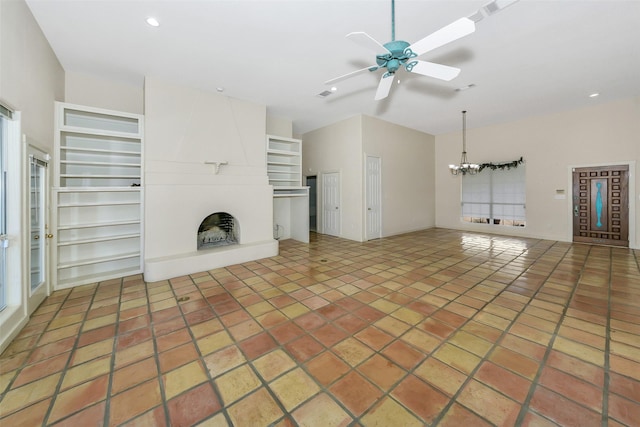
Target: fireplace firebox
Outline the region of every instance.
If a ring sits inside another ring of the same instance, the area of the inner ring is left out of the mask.
[[[235,217],[228,213],[224,212],[216,212],[206,217],[199,226],[197,236],[197,249],[199,250],[212,248],[222,246],[234,245],[239,243],[239,226]]]

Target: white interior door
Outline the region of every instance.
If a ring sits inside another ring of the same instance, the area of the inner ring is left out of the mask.
[[[372,156],[366,156],[366,178],[365,182],[366,188],[366,239],[369,240],[380,238],[382,235],[382,212],[381,199],[382,195],[381,182],[381,158]]]
[[[340,236],[341,224],[340,201],[340,174],[336,172],[334,173],[326,173],[322,175],[322,203],[323,207],[322,228],[322,233],[335,236]]]
[[[30,217],[29,228],[30,239],[29,260],[29,288],[27,308],[30,315],[49,293],[49,259],[48,240],[53,237],[50,233],[47,226],[48,210],[48,174],[47,169],[49,156],[39,150],[30,147],[28,160],[29,164],[29,204],[28,209]]]

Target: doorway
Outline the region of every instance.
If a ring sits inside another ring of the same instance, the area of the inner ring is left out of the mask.
[[[317,175],[311,176],[306,176],[306,184],[309,188],[309,227],[310,231],[317,231]]]
[[[334,236],[340,236],[341,221],[340,204],[340,173],[336,172],[331,173],[326,173],[322,174],[322,233]]]
[[[573,242],[579,242],[629,247],[629,165],[615,165],[610,166],[572,168],[573,199]]]

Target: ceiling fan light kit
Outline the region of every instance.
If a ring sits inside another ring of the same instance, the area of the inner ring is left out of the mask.
[[[466,145],[466,111],[462,111],[463,121],[463,149],[461,157],[460,164],[456,165],[451,164],[449,167],[451,174],[455,176],[460,174],[465,175],[467,174],[474,175],[480,171],[480,165],[476,164],[470,163],[467,158]]]

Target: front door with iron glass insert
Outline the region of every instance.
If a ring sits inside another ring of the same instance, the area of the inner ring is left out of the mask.
[[[573,168],[573,241],[580,242],[628,247],[629,243],[628,232],[629,196],[628,191],[629,165],[623,165],[594,167]]]

